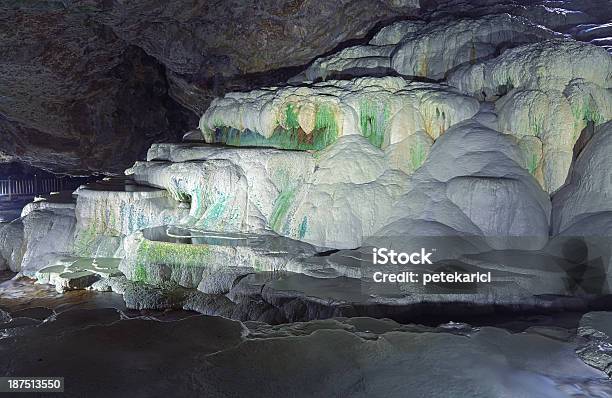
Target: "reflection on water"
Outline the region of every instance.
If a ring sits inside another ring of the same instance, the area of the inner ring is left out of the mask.
[[[307,253],[314,254],[314,248],[306,243],[283,236],[272,234],[254,234],[235,232],[218,232],[201,230],[194,228],[188,228],[177,226],[162,226],[158,227],[147,228],[142,230],[143,236],[147,239],[152,241],[176,243],[181,244],[204,245],[223,247],[247,247],[252,250],[263,252],[270,256],[286,254],[290,253],[296,255]]]
[[[37,307],[42,307],[51,309],[57,312],[61,312],[69,309],[78,308],[115,308],[119,310],[124,310],[126,308],[121,295],[110,293],[106,293],[84,290],[71,291],[64,293],[58,293],[52,285],[38,284],[33,280],[28,278],[14,278],[6,280],[7,275],[5,273],[4,279],[0,284],[0,308],[1,308],[11,313],[28,308]]]
[[[82,290],[68,291],[64,293],[58,293],[52,285],[40,284],[29,278],[14,278],[15,274],[8,272],[0,272],[0,309],[8,312],[14,317],[22,317],[24,312],[33,309],[45,309],[50,310],[52,314],[57,314],[75,310],[104,309],[112,309],[118,311],[122,318],[144,318],[165,321],[173,321],[200,314],[191,311],[177,310],[135,310],[126,308],[122,295],[111,292],[101,292],[90,290]],[[51,322],[55,318],[51,316],[46,320]]]
[[[147,240],[184,244],[195,244],[223,246],[251,246],[263,243],[264,241],[261,236],[239,233],[203,231],[195,229],[191,229],[177,226],[162,226],[144,229],[143,234]]]

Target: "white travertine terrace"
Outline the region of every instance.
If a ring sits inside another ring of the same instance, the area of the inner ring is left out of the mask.
[[[317,59],[305,72],[295,77],[293,81],[325,79],[329,76],[344,74],[358,76],[391,71],[407,76],[416,76],[433,79],[441,79],[455,67],[495,55],[499,51],[499,47],[534,42],[556,36],[553,32],[524,18],[503,14],[498,14],[479,18],[443,19],[427,24],[423,21],[401,21],[384,28],[366,45],[353,46],[326,57]]]

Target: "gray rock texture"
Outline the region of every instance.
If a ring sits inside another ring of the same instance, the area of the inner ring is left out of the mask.
[[[318,2],[314,0],[281,2],[273,1],[224,2],[192,1],[167,2],[154,0],[131,3],[92,1],[67,2],[63,1],[3,2],[0,6],[0,103],[0,124],[3,134],[0,151],[4,156],[53,170],[84,174],[95,172],[119,173],[143,154],[153,141],[175,140],[196,125],[195,116],[199,116],[214,92],[225,91],[226,86],[247,87],[262,78],[243,78],[251,75],[304,64],[346,40],[362,37],[378,22],[401,15],[408,16],[418,10],[418,2],[381,0],[373,2],[367,0]]]
[[[583,343],[576,349],[576,353],[584,362],[593,367],[603,371],[610,377],[612,377],[612,313],[603,311],[586,313],[582,318],[578,330],[578,335],[584,339]]]
[[[496,327],[475,328],[464,324],[448,323],[435,327],[398,324],[392,321],[367,318],[337,319],[272,326],[256,322],[243,323],[220,317],[194,316],[168,322],[149,317],[126,319],[114,309],[81,310],[63,311],[52,321],[15,331],[13,337],[1,340],[5,354],[0,360],[6,375],[41,374],[48,368],[80,381],[65,395],[74,397],[98,395],[103,385],[105,395],[122,396],[127,391],[137,391],[144,396],[164,395],[193,396],[204,392],[213,397],[247,396],[258,397],[305,397],[322,396],[399,398],[409,396],[442,397],[540,397],[605,396],[611,393],[610,383],[602,372],[583,363],[574,352],[575,343],[559,337],[560,333],[553,328],[541,328],[515,334]]]
[[[608,236],[612,235],[612,204],[610,200],[612,193],[612,179],[610,173],[612,166],[612,160],[610,156],[612,149],[612,122],[608,122],[596,129],[594,136],[580,154],[571,169],[568,183],[557,193],[553,197],[553,232],[557,234],[562,233],[568,235],[574,234],[579,235],[583,234]]]

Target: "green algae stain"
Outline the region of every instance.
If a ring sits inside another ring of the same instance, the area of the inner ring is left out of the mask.
[[[174,200],[178,202],[189,203],[191,202],[191,196],[187,193],[183,192],[180,186],[180,181],[173,176],[169,185],[166,189]]]
[[[280,232],[282,226],[282,222],[287,214],[290,207],[293,201],[296,191],[295,187],[290,187],[281,191],[275,201],[273,211],[270,220],[270,224],[274,231]]]
[[[387,128],[390,116],[390,113],[388,105],[383,103],[379,103],[369,100],[365,100],[361,102],[359,116],[361,132],[370,142],[374,146],[381,148],[384,141],[384,135]]]
[[[599,111],[595,102],[592,98],[582,101],[581,105],[577,106],[572,106],[572,113],[574,121],[574,132],[573,141],[576,141],[581,130],[590,123],[598,125],[604,122],[605,118]]]
[[[201,267],[206,265],[210,259],[211,251],[208,245],[192,244],[181,244],[169,242],[164,242],[144,240],[139,246],[137,250],[136,265],[136,273],[140,267],[146,269],[146,265],[165,265],[173,267]]]
[[[413,170],[417,170],[424,162],[426,157],[425,153],[425,149],[422,143],[418,142],[415,146],[410,148],[410,160],[411,166]]]
[[[148,277],[147,272],[143,264],[138,264],[135,269],[134,274],[135,281],[143,283],[147,283]]]
[[[80,256],[87,256],[91,255],[92,249],[93,246],[98,234],[97,227],[95,222],[90,222],[87,229],[79,231],[75,240],[73,252]]]
[[[204,196],[203,192],[201,188],[197,188],[192,192],[191,196],[191,200],[190,215],[195,219],[200,219],[203,215],[205,211],[205,205]]]
[[[330,105],[326,104],[321,104],[317,109],[315,117],[315,127],[313,143],[313,149],[320,150],[325,148],[337,140],[338,134],[338,128],[335,115]]]
[[[308,221],[306,216],[304,216],[298,228],[298,236],[301,241],[305,236],[307,231],[308,225]]]
[[[220,193],[215,201],[208,209],[206,213],[206,216],[203,222],[203,227],[207,228],[217,223],[221,219],[227,208],[228,204],[229,196],[224,193]]]
[[[336,141],[338,136],[338,123],[331,105],[327,104],[319,104],[315,113],[314,130],[309,134],[303,131],[299,123],[299,109],[293,104],[288,104],[283,112],[284,122],[278,126],[270,137],[266,137],[256,132],[248,130],[241,131],[227,126],[218,126],[215,131],[213,142],[233,146],[240,146],[269,147],[290,150],[321,150]]]
[[[538,167],[538,158],[536,154],[532,154],[528,162],[527,166],[528,172],[529,170],[530,174],[535,175],[536,171]]]
[[[286,126],[288,130],[296,130],[300,127],[298,119],[298,113],[295,108],[296,107],[292,104],[287,104],[285,111],[285,116]]]

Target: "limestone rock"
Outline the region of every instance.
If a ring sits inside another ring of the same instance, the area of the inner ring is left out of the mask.
[[[198,285],[197,290],[206,294],[223,294],[228,293],[235,283],[238,280],[242,277],[254,272],[254,269],[245,267],[221,267],[223,268],[209,269],[204,270],[202,281]]]
[[[171,192],[176,199],[184,201],[189,205],[189,217],[182,221],[187,224],[203,229],[242,232],[262,230],[267,228],[275,230],[275,225],[282,220],[298,186],[308,180],[314,169],[315,163],[312,155],[306,152],[292,152],[269,149],[235,148],[223,148],[204,146],[193,147],[185,146],[160,146],[153,147],[149,155],[150,162],[137,162],[127,173],[134,176],[135,181],[166,189]]]
[[[337,75],[361,76],[368,75],[378,75],[392,71],[405,76],[415,76],[433,79],[443,79],[447,72],[462,64],[472,63],[496,54],[499,46],[515,45],[534,42],[553,37],[553,32],[539,25],[531,23],[528,19],[507,14],[483,16],[479,18],[440,18],[427,23],[423,21],[402,21],[383,28],[368,44],[346,48],[330,56],[318,59],[301,75],[296,76],[292,81],[325,79]]]
[[[307,152],[290,152],[261,148],[224,148],[201,146],[193,147],[182,145],[159,145],[152,148],[148,158],[152,161],[138,163],[129,171],[137,181],[164,188],[184,195],[190,204],[190,217],[179,221],[184,224],[199,228],[220,231],[258,232],[267,229],[288,237],[321,246],[342,247],[354,247],[360,245],[363,238],[375,232],[387,217],[406,180],[406,174],[392,169],[392,165],[404,167],[412,153],[409,146],[404,146],[401,153],[396,152],[392,163],[386,154],[360,135],[353,134],[341,137],[332,145],[314,156]],[[411,167],[418,167],[425,157],[429,140],[423,140],[419,161]],[[370,203],[377,203],[374,209]]]
[[[184,301],[188,294],[185,289],[174,287],[166,287],[162,288],[156,287],[139,282],[128,282],[126,286],[123,297],[128,308],[139,309],[157,309],[161,310],[170,308],[175,309],[181,309]]]
[[[358,247],[364,239],[377,231],[392,212],[395,201],[400,195],[407,182],[407,176],[402,172],[392,170],[384,152],[369,144],[366,138],[358,135],[343,136],[334,144],[319,154],[315,171],[310,179],[296,189],[294,200],[288,206],[286,213],[278,225],[281,234],[324,247],[345,248]]]
[[[177,120],[175,110],[181,107],[169,97],[169,90],[162,65],[140,48],[130,47],[113,32],[111,28],[99,22],[93,22],[91,17],[77,7],[70,10],[61,3],[37,1],[33,3],[3,3],[0,7],[0,28],[4,33],[0,47],[0,51],[5,55],[0,63],[0,74],[11,77],[0,80],[0,95],[4,98],[0,111],[4,116],[0,121],[0,127],[5,134],[0,150],[17,160],[50,170],[85,175],[100,171],[118,173],[146,151],[147,146],[156,140],[174,138],[174,129],[184,128],[184,122]]]
[[[437,23],[431,24],[410,36],[406,37],[393,55],[391,62],[391,67],[400,74],[425,77],[436,79],[444,77],[447,72],[460,65],[470,63],[474,63],[478,60],[495,54],[499,45],[510,43],[514,45],[527,42],[532,42],[552,37],[553,33],[525,19],[504,14],[483,17],[476,19],[462,19],[454,21],[441,20]]]
[[[539,186],[536,180],[521,166],[521,156],[517,146],[512,138],[489,129],[473,121],[467,121],[451,128],[435,142],[427,159],[421,168],[412,175],[408,188],[393,206],[393,211],[388,219],[388,225],[380,229],[375,235],[379,237],[426,236],[470,235],[481,236],[493,247],[499,249],[512,247],[512,238],[507,240],[502,237],[532,237],[531,248],[542,248],[547,241],[551,206],[548,196]]]
[[[46,266],[57,254],[67,254],[72,250],[73,244],[73,237],[76,225],[76,218],[74,212],[74,208],[70,209],[59,208],[53,210],[49,209],[40,211],[33,211],[23,218],[25,251],[21,265],[21,272],[27,276],[33,276],[36,271],[41,268]]]
[[[3,225],[0,231],[0,255],[5,265],[14,272],[20,272],[27,276],[32,277],[38,269],[45,267],[57,256],[71,252],[73,247],[73,235],[76,227],[75,208],[75,202],[69,193],[65,192],[60,194],[37,198],[23,208],[21,218],[17,219],[10,223]]]
[[[563,91],[574,79],[581,79],[587,83],[591,83],[602,88],[609,88],[612,84],[610,73],[612,69],[612,57],[604,50],[595,46],[570,40],[554,39],[521,46],[507,50],[499,56],[490,60],[481,61],[473,65],[463,65],[448,76],[448,83],[465,93],[480,97],[492,97],[500,94],[500,89],[509,86],[519,89],[534,89]]]
[[[576,349],[576,353],[586,364],[603,371],[610,377],[612,377],[612,314],[609,312],[600,311],[596,312],[590,312],[586,314],[581,318],[578,330],[578,335],[586,339],[586,341]]]
[[[374,37],[370,40],[368,44],[375,46],[395,45],[401,42],[405,36],[419,31],[426,25],[425,21],[419,20],[407,20],[405,21],[399,21],[384,27],[378,31]]]
[[[11,222],[3,224],[0,228],[0,269],[8,269],[14,272],[19,272],[21,269],[21,265],[25,248],[24,245],[24,234],[23,223],[19,218]]]
[[[463,66],[454,71],[449,78],[449,83],[462,91],[483,99],[503,96],[495,105],[499,117],[499,131],[520,137],[531,136],[541,141],[542,149],[539,153],[537,143],[525,152],[528,170],[540,174],[543,187],[551,193],[557,190],[565,181],[572,159],[573,148],[582,130],[590,124],[598,125],[612,118],[612,81],[610,77],[612,72],[612,57],[600,48],[568,40],[555,40],[522,46],[508,50],[498,57],[475,65]]]
[[[217,233],[178,227],[166,227],[146,229],[128,236],[125,241],[126,256],[122,259],[119,268],[129,280],[145,283],[158,286],[168,284],[178,285],[190,289],[194,289],[201,285],[205,291],[210,289],[209,281],[202,281],[220,269],[220,282],[226,283],[217,287],[223,290],[227,287],[228,281],[221,277],[222,270],[231,266],[238,274],[244,273],[246,268],[256,271],[272,271],[286,269],[288,263],[315,253],[315,248],[305,243],[273,235],[259,235],[235,233]]]
[[[77,220],[74,251],[77,255],[91,256],[114,257],[121,250],[122,238],[144,227],[151,227],[175,223],[187,215],[188,209],[180,206],[180,202],[174,200],[167,191],[150,187],[138,185],[128,179],[109,179],[86,185],[77,190],[78,199],[75,211]]]
[[[190,131],[184,134],[182,138],[182,141],[187,142],[202,142],[203,140],[201,133],[199,130],[190,130]]]
[[[71,290],[80,290],[85,289],[102,279],[107,279],[118,276],[120,274],[118,270],[119,259],[109,258],[78,258],[66,256],[61,256],[47,266],[40,269],[36,272],[35,276],[38,282],[54,285],[57,292],[63,292]]]
[[[612,23],[605,23],[603,24],[585,24],[577,26],[576,32],[574,34],[577,40],[586,41],[590,41],[595,40],[599,38],[610,37],[612,34]]]
[[[612,205],[609,199],[612,194],[612,181],[609,171],[612,167],[612,161],[609,156],[612,145],[612,122],[608,122],[596,129],[594,136],[585,147],[573,165],[566,185],[553,196],[553,233],[558,234],[593,235],[608,236],[612,235],[611,220]]]
[[[205,1],[153,1],[125,4],[121,3],[41,1],[11,2],[0,4],[0,29],[5,33],[0,44],[0,74],[8,77],[0,80],[1,114],[0,127],[5,134],[0,151],[14,159],[62,172],[89,174],[93,172],[118,173],[142,156],[152,142],[179,139],[176,133],[193,128],[198,108],[205,107],[212,96],[232,88],[253,89],[253,74],[264,72],[262,84],[270,84],[289,74],[282,69],[302,65],[346,40],[363,37],[378,22],[399,16],[411,16],[420,8],[417,0],[365,0],[320,2],[315,0],[280,3],[274,0],[211,4]]]
[[[2,324],[11,321],[11,315],[7,312],[1,309],[0,310],[0,324]]]
[[[208,142],[220,141],[232,145],[254,145],[273,146],[285,149],[323,149],[342,135],[359,134],[368,138],[373,145],[384,148],[422,130],[435,139],[451,126],[474,115],[479,109],[478,102],[443,85],[410,82],[398,77],[360,78],[347,81],[338,80],[308,85],[265,88],[245,93],[230,93],[214,101],[200,120],[200,128]],[[246,137],[218,129],[229,127],[243,133]],[[307,111],[310,119],[301,118],[302,108]],[[253,134],[260,136],[259,142],[254,140]]]

